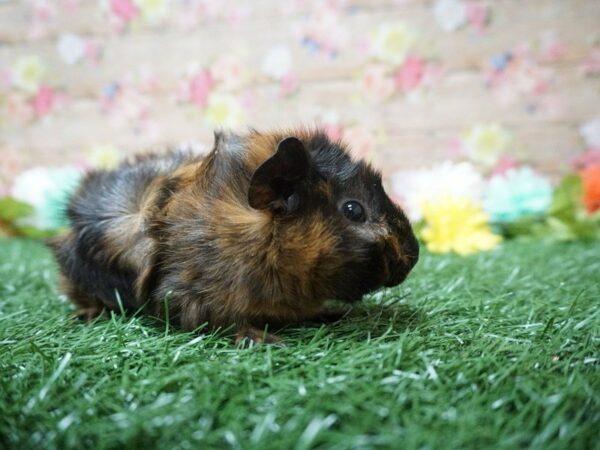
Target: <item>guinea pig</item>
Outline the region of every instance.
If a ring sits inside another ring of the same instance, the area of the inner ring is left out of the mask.
[[[280,342],[280,338],[264,330],[270,323],[285,324],[324,317],[326,299],[354,302],[380,287],[401,284],[418,260],[419,247],[405,213],[385,194],[380,174],[365,161],[352,159],[345,144],[332,141],[316,129],[265,133],[251,131],[247,134],[215,133],[214,149],[204,157],[183,151],[140,156],[112,170],[89,171],[69,201],[66,213],[71,225],[69,233],[50,243],[60,267],[62,290],[77,307],[76,316],[89,320],[107,311],[141,312],[165,319],[184,330],[234,328],[237,341]]]

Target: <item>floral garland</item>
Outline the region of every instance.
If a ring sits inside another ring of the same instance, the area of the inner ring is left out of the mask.
[[[475,126],[466,132],[458,143],[458,153],[466,160],[458,162],[446,161],[431,168],[398,172],[391,177],[394,196],[403,206],[429,251],[436,253],[453,252],[464,255],[495,248],[503,239],[521,236],[532,236],[566,240],[600,238],[600,158],[597,150],[590,150],[575,161],[574,171],[568,174],[553,188],[551,181],[528,166],[506,156],[515,148],[514,139],[508,131],[496,124]]]
[[[430,252],[437,253],[453,252],[462,255],[494,249],[502,240],[522,236],[531,236],[567,240],[600,238],[600,158],[597,150],[591,150],[574,161],[574,171],[565,176],[553,189],[551,181],[531,168],[505,156],[515,145],[513,136],[500,125],[475,125],[465,132],[458,144],[463,161],[445,161],[431,168],[397,172],[391,178],[393,198],[404,207],[418,234]],[[112,146],[96,146],[85,152],[86,158],[76,167],[45,168],[39,167],[28,170],[16,177],[8,194],[0,199],[0,235],[37,237],[53,235],[61,231],[67,224],[64,213],[69,195],[76,188],[84,169],[92,167],[112,168],[119,162],[119,151]],[[352,128],[340,134],[355,133]]]

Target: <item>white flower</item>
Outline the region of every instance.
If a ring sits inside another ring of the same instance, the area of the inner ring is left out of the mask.
[[[274,79],[279,80],[290,71],[292,63],[292,56],[290,51],[286,46],[278,45],[270,49],[262,60],[261,69],[264,74]]]
[[[167,8],[169,0],[132,0],[141,13],[144,20],[149,23],[154,23],[160,20],[167,14],[168,10]]]
[[[472,160],[484,166],[489,168],[494,166],[502,154],[512,150],[513,140],[512,135],[504,128],[496,124],[488,124],[486,125],[477,125],[472,127],[464,134],[463,139],[464,149],[467,156]]]
[[[66,225],[65,211],[69,194],[76,188],[82,173],[73,167],[50,168],[38,167],[22,172],[15,180],[11,192],[11,196],[32,206],[34,210],[33,216],[28,218],[24,223],[45,230],[55,229]]]
[[[580,128],[580,133],[586,144],[588,148],[600,148],[600,117],[590,120],[583,124]]]
[[[447,161],[428,169],[409,170],[398,172],[392,176],[392,188],[395,195],[400,198],[409,218],[413,221],[419,221],[423,216],[423,204],[430,202],[435,202],[444,197],[466,198],[480,204],[484,184],[482,176],[470,162],[454,163]]]
[[[454,31],[466,23],[467,19],[467,7],[463,0],[438,0],[434,7],[434,15],[437,22],[444,31],[449,32]]]
[[[86,151],[86,155],[89,162],[94,168],[109,169],[113,169],[118,165],[121,158],[118,149],[114,146],[110,144],[104,144],[102,145],[94,145]]]
[[[412,48],[415,38],[414,33],[402,23],[387,23],[379,26],[372,37],[372,52],[374,57],[384,62],[399,65],[403,63],[408,53]]]
[[[60,36],[60,37],[57,43],[57,50],[62,60],[69,65],[74,65],[83,59],[85,52],[85,41],[76,35],[68,33]]]
[[[210,96],[208,102],[205,112],[205,116],[208,122],[213,126],[223,128],[235,128],[245,123],[246,119],[244,111],[234,95],[222,94],[215,93]]]
[[[34,93],[38,90],[40,82],[46,70],[40,58],[34,55],[30,55],[28,56],[21,57],[11,66],[12,80],[14,85],[26,92],[30,93]]]

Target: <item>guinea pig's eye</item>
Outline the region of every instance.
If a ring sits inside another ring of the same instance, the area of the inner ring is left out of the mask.
[[[350,220],[356,222],[365,222],[365,211],[362,205],[358,202],[354,200],[345,202],[342,206],[342,211],[345,217]]]

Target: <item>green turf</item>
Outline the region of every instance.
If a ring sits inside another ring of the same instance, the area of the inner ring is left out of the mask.
[[[425,255],[408,281],[401,287],[377,293],[353,310],[346,320],[334,326],[293,328],[283,332],[287,348],[261,346],[250,349],[236,349],[227,338],[213,335],[198,336],[171,330],[147,319],[114,317],[88,326],[68,320],[71,307],[56,292],[54,264],[41,244],[24,241],[0,241],[0,445],[9,448],[168,448],[344,449],[348,448],[443,449],[519,448],[568,449],[599,448],[600,426],[600,243],[555,244],[510,242],[498,250],[466,258]]]

